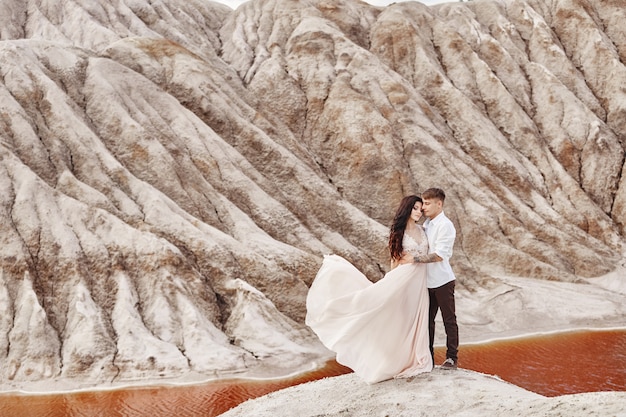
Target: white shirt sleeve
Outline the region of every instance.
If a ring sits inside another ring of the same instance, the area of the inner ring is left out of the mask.
[[[452,255],[456,234],[456,230],[451,222],[443,222],[440,224],[436,225],[433,238],[433,246],[430,250],[431,253],[435,253],[445,261],[449,261]]]
[[[428,229],[427,234],[430,246],[429,253],[436,253],[443,261],[427,263],[427,284],[428,288],[437,288],[445,284],[450,281],[455,280],[455,276],[449,262],[452,255],[456,232],[453,223],[445,216],[436,219],[427,224]]]

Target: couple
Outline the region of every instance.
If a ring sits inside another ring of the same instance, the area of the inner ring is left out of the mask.
[[[307,309],[306,324],[312,328],[326,347],[337,353],[336,361],[349,367],[366,382],[374,383],[393,378],[405,378],[433,370],[434,350],[435,316],[440,309],[447,337],[446,359],[440,368],[457,369],[458,337],[454,296],[455,278],[449,263],[456,233],[453,223],[443,214],[444,190],[431,187],[420,196],[410,195],[402,200],[394,218],[389,237],[389,248],[391,256],[391,269],[379,282],[373,283],[344,258],[336,255],[327,255],[309,291],[306,302]],[[423,215],[427,217],[423,227],[417,223]]]

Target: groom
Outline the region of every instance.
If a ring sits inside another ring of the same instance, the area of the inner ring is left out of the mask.
[[[429,291],[430,306],[429,311],[429,327],[430,349],[434,364],[434,351],[435,319],[438,311],[440,309],[446,334],[446,359],[441,366],[442,369],[456,369],[458,360],[458,347],[459,343],[458,330],[455,311],[455,276],[450,265],[449,260],[452,255],[456,232],[454,225],[446,216],[443,211],[443,206],[445,199],[445,194],[443,190],[438,188],[429,188],[422,193],[423,204],[422,209],[423,213],[427,218],[424,225],[429,245],[429,254],[413,257],[414,262],[427,263],[427,284]]]

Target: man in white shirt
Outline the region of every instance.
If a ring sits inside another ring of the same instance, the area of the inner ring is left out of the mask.
[[[427,284],[429,291],[430,306],[429,311],[429,326],[430,348],[434,364],[434,351],[435,319],[438,311],[440,309],[446,334],[446,359],[441,366],[442,369],[457,369],[459,340],[455,309],[455,276],[450,265],[449,260],[452,255],[456,232],[454,225],[445,215],[443,211],[443,206],[445,199],[445,192],[438,188],[430,188],[422,193],[423,204],[422,209],[423,213],[427,218],[424,225],[429,245],[429,254],[414,257],[415,262],[427,263]]]

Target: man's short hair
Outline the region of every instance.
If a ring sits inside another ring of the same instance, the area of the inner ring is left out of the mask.
[[[439,200],[443,202],[445,201],[445,193],[442,189],[438,188],[430,188],[426,190],[421,194],[422,199],[435,199]]]

